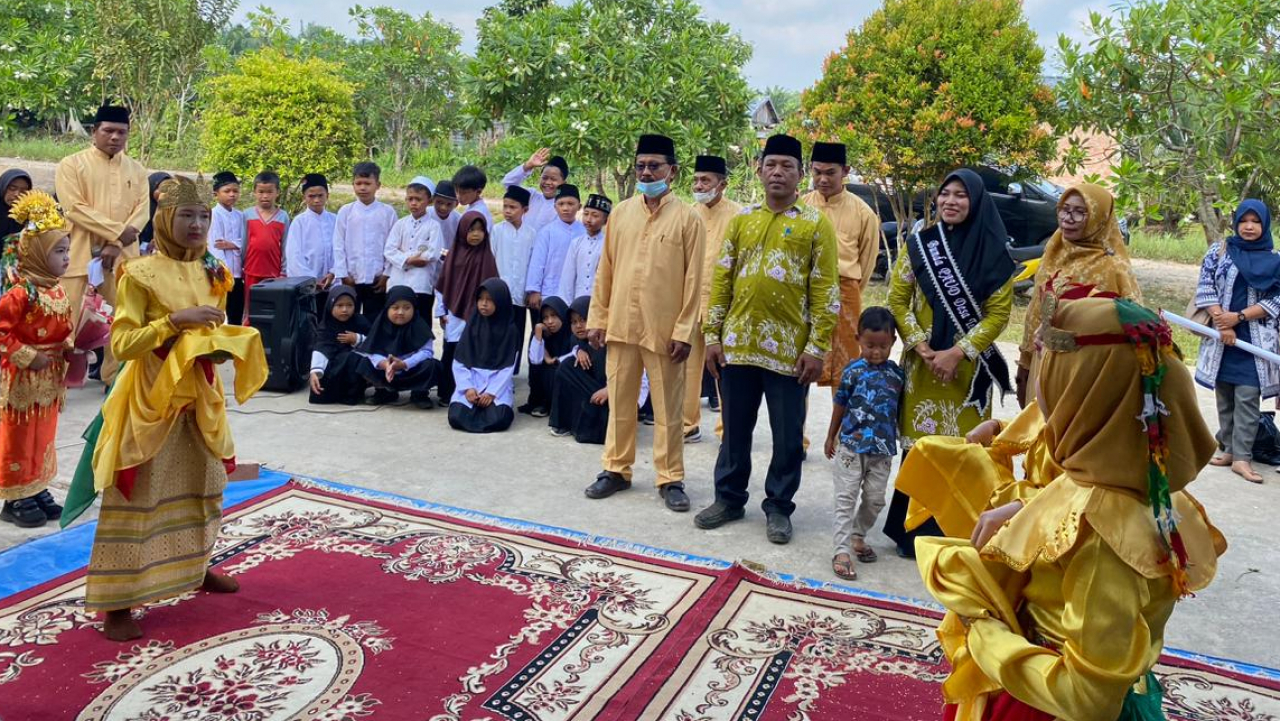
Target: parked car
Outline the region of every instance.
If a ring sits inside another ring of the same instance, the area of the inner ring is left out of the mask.
[[[992,167],[981,166],[972,168],[983,180],[986,191],[994,201],[1009,234],[1010,255],[1019,263],[1040,257],[1043,253],[1044,245],[1057,229],[1056,207],[1064,189],[1050,181],[1035,177],[1019,179],[1004,171]],[[873,277],[883,278],[891,261],[897,254],[898,229],[887,195],[867,185],[849,184],[848,189],[878,210],[882,219],[883,244]],[[928,195],[922,192],[913,200],[913,215],[918,218],[924,217],[924,208]],[[1126,244],[1130,241],[1127,223],[1121,218],[1121,228]]]

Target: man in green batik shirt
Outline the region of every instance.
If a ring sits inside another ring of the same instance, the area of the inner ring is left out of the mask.
[[[771,461],[765,483],[768,540],[786,544],[791,538],[792,498],[800,486],[807,386],[819,378],[839,311],[837,236],[831,222],[823,213],[799,202],[797,190],[803,171],[801,144],[790,136],[776,135],[767,140],[758,172],[766,192],[766,203],[750,207],[730,221],[712,281],[705,331],[707,368],[720,381],[724,435],[715,469],[716,502],[696,515],[695,525],[708,530],[743,518],[750,478],[752,438],[762,397],[767,404],[773,437]]]

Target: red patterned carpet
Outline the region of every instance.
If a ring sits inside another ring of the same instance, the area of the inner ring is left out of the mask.
[[[940,719],[939,684],[947,672],[932,630],[938,614],[918,607],[779,584],[746,570],[664,560],[660,554],[625,553],[526,530],[515,531],[294,482],[230,511],[216,553],[221,569],[238,577],[244,590],[233,596],[194,594],[144,609],[145,639],[131,644],[108,643],[82,608],[84,574],[76,572],[0,602],[0,719],[30,721],[73,719],[267,721],[273,719],[459,721],[562,721],[595,719],[836,721]],[[1163,667],[1169,717],[1185,721],[1280,719],[1280,682],[1170,658]]]

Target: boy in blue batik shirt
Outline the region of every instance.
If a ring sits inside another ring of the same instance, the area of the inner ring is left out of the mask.
[[[863,563],[873,563],[878,559],[874,550],[865,543],[865,537],[885,505],[885,495],[893,457],[897,451],[899,401],[905,382],[904,372],[889,356],[896,337],[896,322],[888,308],[872,306],[863,311],[859,320],[858,337],[862,355],[844,368],[836,394],[825,447],[826,458],[834,459],[835,521],[833,572],[845,580],[857,579],[853,556]]]

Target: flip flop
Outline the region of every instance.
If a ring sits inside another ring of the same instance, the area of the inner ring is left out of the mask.
[[[840,556],[835,556],[832,561],[832,570],[836,575],[842,579],[850,581],[857,580],[858,576],[856,571],[853,567],[853,563],[851,558],[846,561],[840,561],[836,560]],[[848,554],[839,554],[848,558]]]
[[[865,546],[861,549],[855,549],[854,552],[858,562],[863,563],[874,563],[879,559],[874,549],[869,546]]]

